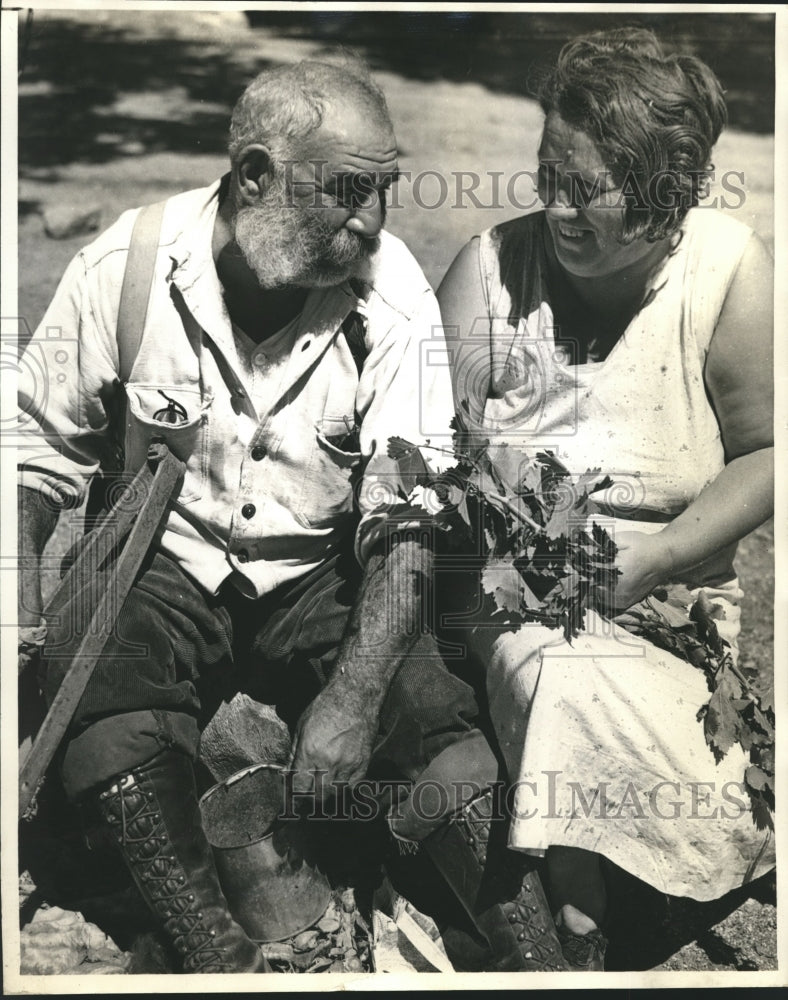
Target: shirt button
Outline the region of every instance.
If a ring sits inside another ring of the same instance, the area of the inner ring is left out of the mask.
[[[260,353],[255,356],[253,360],[253,364],[258,368],[262,368],[266,366],[268,359],[265,354]]]
[[[239,563],[246,563],[249,559],[249,555],[247,549],[242,549],[237,552],[237,559]]]
[[[255,445],[251,452],[251,456],[254,461],[259,461],[263,459],[267,454],[267,450],[265,446],[261,445]]]
[[[254,504],[248,503],[241,508],[241,512],[244,518],[249,519],[253,517],[256,512],[256,508]]]

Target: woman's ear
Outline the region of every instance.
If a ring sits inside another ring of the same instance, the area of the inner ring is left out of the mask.
[[[273,175],[273,168],[271,155],[269,150],[264,144],[250,144],[242,149],[237,160],[237,176],[238,198],[243,205],[255,205],[267,188]]]

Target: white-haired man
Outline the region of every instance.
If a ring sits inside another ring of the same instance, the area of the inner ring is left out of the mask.
[[[220,697],[240,688],[275,706],[294,734],[295,791],[303,791],[310,771],[325,771],[325,785],[355,782],[367,773],[377,739],[393,770],[412,780],[449,746],[480,747],[473,691],[446,670],[429,639],[419,639],[430,553],[419,541],[387,532],[379,502],[394,470],[385,448],[389,437],[446,439],[453,408],[447,367],[435,361],[443,345],[436,300],[417,263],[402,243],[383,231],[386,190],[397,175],[397,146],[383,94],[360,68],[309,62],[264,72],[249,86],[232,113],[229,174],[211,187],[174,196],[165,204],[143,334],[125,387],[127,471],[141,467],[151,435],[158,433],[187,465],[183,482],[121,612],[68,731],[62,758],[62,779],[70,800],[92,800],[113,829],[139,889],[183,958],[184,971],[264,971],[261,952],[229,914],[200,822],[192,764],[201,728]],[[137,212],[129,212],[72,261],[28,351],[65,378],[51,378],[45,404],[22,376],[22,408],[37,420],[21,459],[21,546],[24,554],[40,554],[56,523],[58,502],[80,500],[113,432],[111,413],[119,376],[118,311]],[[49,628],[44,687],[50,701],[62,680],[82,601]],[[38,625],[42,606],[35,557],[21,573],[21,624]],[[397,607],[402,627],[390,626],[390,608]]]

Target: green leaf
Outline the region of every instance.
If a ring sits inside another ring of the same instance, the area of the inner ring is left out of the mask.
[[[749,765],[745,771],[745,780],[750,787],[757,791],[761,790],[769,785],[769,778],[759,766],[755,765]]]
[[[409,454],[418,449],[416,445],[400,437],[393,436],[388,438],[387,449],[387,453],[389,457],[396,460]]]
[[[773,672],[771,664],[762,667],[757,676],[753,681],[753,691],[758,696],[761,708],[765,711],[774,713],[774,697]]]
[[[557,539],[569,533],[569,528],[570,516],[573,512],[569,506],[563,505],[552,512],[545,527],[546,534],[551,539]]]
[[[416,447],[413,451],[401,454],[396,460],[397,476],[401,487],[406,497],[416,486],[426,484],[430,479],[432,475],[419,451]]]
[[[772,714],[764,712],[755,704],[752,705],[752,721],[754,725],[758,727],[765,736],[770,740],[774,740],[774,720]]]
[[[677,629],[682,629],[691,628],[692,624],[686,612],[683,612],[678,608],[673,605],[666,602],[660,601],[653,597],[648,597],[645,602],[646,607],[651,611],[658,615],[671,627]]]
[[[542,464],[553,476],[559,479],[569,478],[571,475],[569,471],[555,455],[552,451],[543,451],[537,453],[537,458]]]
[[[755,825],[758,830],[774,829],[774,823],[770,808],[761,794],[750,794],[751,804],[751,811]]]
[[[512,558],[494,558],[489,560],[487,565],[482,572],[481,580],[483,589],[494,597],[497,607],[501,610],[521,614],[523,607],[538,609],[542,604],[526,584],[515,567]]]
[[[536,463],[531,462],[526,467],[524,473],[521,478],[519,486],[521,490],[524,489],[533,492],[541,492],[542,476],[540,466]]]
[[[741,734],[741,724],[739,714],[732,703],[741,696],[741,685],[729,670],[723,670],[708,704],[704,724],[707,743],[719,752],[720,756],[724,756],[737,741]]]
[[[516,492],[531,463],[523,452],[506,444],[506,443],[490,445],[487,450],[487,454],[495,475],[508,494]]]

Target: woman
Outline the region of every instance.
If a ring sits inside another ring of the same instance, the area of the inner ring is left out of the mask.
[[[575,474],[598,467],[615,482],[597,519],[615,537],[619,575],[613,606],[622,612],[668,581],[681,581],[714,603],[720,633],[735,647],[741,597],[732,563],[737,541],[772,515],[772,261],[758,238],[740,222],[701,204],[709,173],[711,151],[726,120],[722,90],[710,69],[694,57],[667,55],[648,30],[623,29],[580,37],[565,45],[539,96],[546,117],[539,152],[538,192],[545,210],[502,224],[472,240],[458,255],[438,291],[444,322],[459,333],[454,369],[457,408],[470,430],[533,453],[548,446]],[[770,833],[755,828],[741,783],[747,758],[735,745],[717,767],[695,714],[710,697],[702,671],[591,613],[584,630],[570,645],[556,632],[536,625],[505,633],[478,630],[478,652],[486,659],[491,709],[502,750],[517,788],[510,846],[546,855],[551,900],[566,956],[574,968],[603,968],[605,895],[600,854],[666,893],[708,900],[770,869],[774,862]]]

